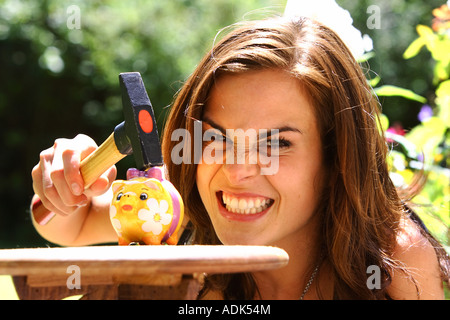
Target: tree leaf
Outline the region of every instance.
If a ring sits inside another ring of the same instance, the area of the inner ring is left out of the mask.
[[[379,118],[379,122],[377,122],[378,128],[380,130],[384,132],[385,131],[389,128],[389,121],[388,117],[384,114],[380,114]]]
[[[378,88],[375,88],[374,91],[378,96],[398,96],[403,97],[407,99],[417,101],[421,103],[426,103],[427,99],[417,94],[410,90],[390,85],[385,85]]]
[[[374,87],[381,81],[381,77],[377,75],[375,78],[371,79],[370,78],[369,84],[372,86],[370,87]]]
[[[403,54],[403,58],[405,59],[409,59],[416,56],[420,51],[425,44],[425,39],[421,37],[415,39],[408,47]]]
[[[418,24],[416,28],[417,32],[421,37],[425,37],[429,36],[434,35],[433,31],[430,27],[423,25]]]
[[[357,62],[360,63],[361,63],[365,62],[374,57],[375,57],[375,53],[372,51],[364,53],[361,57],[357,58]]]

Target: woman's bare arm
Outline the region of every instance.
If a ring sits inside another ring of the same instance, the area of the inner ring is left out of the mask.
[[[112,197],[110,187],[116,176],[116,170],[114,166],[109,169],[91,185],[88,189],[84,190],[84,182],[80,170],[80,162],[97,148],[96,143],[90,138],[84,135],[79,135],[73,139],[57,139],[53,146],[41,152],[39,163],[32,169],[33,187],[35,193],[34,202],[38,197],[46,208],[56,214],[47,225],[39,225],[33,220],[36,230],[46,239],[59,245],[80,245],[116,241],[115,233],[109,220],[109,204]]]

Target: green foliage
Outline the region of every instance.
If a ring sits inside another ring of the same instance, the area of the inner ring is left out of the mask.
[[[431,28],[423,25],[417,27],[418,38],[412,42],[403,55],[404,59],[410,59],[418,55],[421,49],[426,47],[435,61],[433,83],[437,87],[432,107],[426,106],[431,112],[426,116],[422,118],[420,123],[405,134],[405,140],[414,143],[406,147],[409,152],[420,150],[423,154],[415,159],[400,159],[403,155],[394,150],[391,154],[390,162],[393,176],[399,178],[402,183],[407,184],[413,182],[414,174],[422,169],[421,162],[427,175],[427,182],[421,192],[415,197],[414,202],[421,205],[415,208],[431,232],[445,245],[450,248],[450,137],[450,35],[450,28],[443,23],[442,27]],[[436,15],[437,9],[432,12]]]
[[[433,17],[432,10],[446,2],[445,0],[357,0],[336,0],[339,4],[350,12],[354,21],[354,25],[364,34],[368,34],[372,39],[376,56],[370,59],[370,70],[367,71],[370,78],[380,76],[382,80],[379,86],[386,84],[408,89],[430,101],[434,100],[435,88],[432,81],[433,75],[433,70],[435,63],[428,50],[421,50],[416,59],[403,60],[403,54],[412,41],[417,38],[416,24],[429,25]],[[401,122],[402,126],[407,130],[419,124],[417,117],[423,103],[396,96],[382,96],[380,100],[384,113],[388,116],[392,123]],[[379,28],[370,28],[370,15],[367,11],[370,5],[378,6],[380,14],[380,23]]]
[[[46,244],[33,228],[30,220],[28,207],[33,193],[30,171],[39,160],[39,153],[52,145],[57,137],[73,138],[78,133],[88,134],[99,143],[106,139],[116,125],[123,120],[118,77],[119,72],[137,71],[141,73],[154,108],[161,132],[168,108],[176,92],[203,55],[211,46],[213,40],[220,29],[237,21],[283,12],[287,0],[173,0],[169,1],[119,0],[94,0],[90,1],[72,0],[0,0],[0,115],[3,125],[0,129],[0,143],[3,147],[0,157],[0,192],[5,200],[0,210],[0,247],[32,246]],[[124,177],[126,169],[134,165],[131,156],[118,163],[119,177]],[[80,29],[71,26],[73,12],[70,6],[78,6],[80,14]]]
[[[448,79],[450,70],[449,68],[450,62],[450,38],[447,32],[434,32],[430,27],[422,25],[418,25],[416,29],[420,37],[412,42],[403,55],[404,59],[409,59],[418,55],[422,47],[426,46],[427,49],[431,54],[436,63],[434,70],[434,83],[438,83],[444,79]]]
[[[450,15],[450,11],[443,6],[432,11],[435,16],[444,17],[442,24],[436,17],[433,24],[433,29],[420,24],[416,29],[419,37],[411,42],[403,54],[403,59],[410,59],[418,55],[424,47],[428,49],[435,64],[431,69],[433,70],[432,85],[437,87],[431,103],[433,107],[426,105],[420,110],[425,114],[419,116],[420,123],[408,130],[404,130],[400,123],[394,122],[393,126],[389,128],[389,117],[383,114],[380,120],[380,125],[392,146],[388,160],[391,178],[400,191],[414,188],[417,183],[421,184],[419,177],[423,171],[427,178],[426,183],[421,191],[414,199],[414,209],[421,217],[433,235],[450,250],[450,127],[450,82],[449,78],[450,70],[450,35],[449,22],[450,16],[445,19],[445,15]],[[378,74],[374,79],[367,79],[378,97],[390,97],[395,96],[422,103],[427,103],[427,99],[410,90],[391,85],[376,86],[381,82],[381,78]],[[375,57],[375,53],[369,53],[359,62],[364,63]]]
[[[379,96],[398,96],[423,103],[426,103],[427,99],[413,92],[413,91],[395,86],[389,85],[384,85],[382,86],[374,89],[375,93]]]

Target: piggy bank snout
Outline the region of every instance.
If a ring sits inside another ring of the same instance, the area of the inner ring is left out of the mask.
[[[137,206],[138,202],[139,199],[134,195],[130,194],[120,194],[117,199],[118,200],[118,204],[122,210],[127,211],[131,211]]]
[[[125,204],[122,206],[122,210],[127,211],[131,211],[133,208],[133,206],[128,204]]]

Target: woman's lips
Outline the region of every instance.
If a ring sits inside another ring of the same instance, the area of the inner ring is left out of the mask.
[[[234,194],[223,191],[216,192],[216,195],[219,206],[219,212],[226,218],[232,220],[245,221],[249,221],[257,219],[266,214],[274,202],[274,200],[263,196],[247,193]]]

